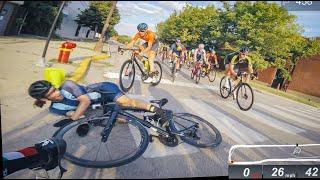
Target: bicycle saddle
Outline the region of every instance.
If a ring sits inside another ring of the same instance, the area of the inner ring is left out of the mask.
[[[157,100],[151,100],[150,103],[154,103],[159,105],[161,107],[165,105],[168,101],[168,99],[164,98],[163,99]]]

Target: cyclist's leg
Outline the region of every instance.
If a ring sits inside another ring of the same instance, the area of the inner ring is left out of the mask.
[[[152,77],[152,73],[156,72],[155,71],[154,60],[156,56],[156,53],[159,47],[159,42],[157,39],[153,44],[149,52],[148,53],[148,57],[150,68],[150,73]]]

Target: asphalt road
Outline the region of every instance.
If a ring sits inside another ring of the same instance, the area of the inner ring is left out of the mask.
[[[177,112],[188,112],[202,117],[218,128],[222,136],[222,142],[218,147],[202,149],[194,147],[185,143],[181,143],[176,147],[167,147],[156,140],[150,144],[144,154],[133,162],[119,167],[106,169],[93,169],[76,166],[63,159],[63,165],[68,169],[63,178],[161,178],[186,177],[221,176],[228,176],[228,152],[232,145],[243,144],[248,144],[252,145],[263,144],[281,145],[286,144],[320,144],[320,109],[315,108],[264,92],[254,90],[255,101],[252,108],[248,111],[241,111],[236,103],[232,98],[222,99],[219,90],[220,77],[211,83],[204,77],[197,86],[190,78],[190,70],[184,69],[180,72],[174,83],[171,82],[168,64],[162,64],[163,72],[163,78],[160,84],[155,87],[143,83],[137,78],[133,87],[127,95],[133,98],[144,100],[167,98],[170,102],[164,107]],[[93,65],[86,79],[85,83],[99,82],[105,80],[118,83],[119,72],[121,64],[129,57],[128,53],[122,56],[115,53],[116,48],[112,47],[112,57],[110,61],[114,66],[105,68],[100,64]],[[292,157],[293,148],[278,148],[259,148],[235,151],[233,158],[238,161],[250,161],[271,158],[285,158]],[[4,146],[13,148],[12,144],[18,144],[22,141],[28,141],[32,138],[38,139],[54,132],[58,129],[52,127],[53,121],[45,121],[44,123],[36,125],[31,129],[22,131],[16,130],[6,135]],[[320,146],[302,148],[301,155],[309,157],[319,156]],[[35,177],[34,173],[28,170],[24,170],[10,176],[10,178],[30,178]],[[93,147],[90,141],[81,140],[81,145],[85,148]],[[128,136],[134,136],[134,132],[127,128]],[[52,170],[52,174],[57,172]]]

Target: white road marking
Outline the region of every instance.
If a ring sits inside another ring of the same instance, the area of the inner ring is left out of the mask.
[[[274,106],[280,109],[288,111],[298,116],[304,117],[312,120],[319,121],[320,123],[320,116],[318,117],[316,117],[312,116],[297,112],[296,110],[292,110],[286,107],[282,107],[278,105],[276,105]],[[316,115],[315,113],[314,115]]]
[[[176,81],[172,82],[171,80],[165,79],[161,79],[160,85],[161,84],[166,84],[176,86],[187,87],[194,88],[207,89],[214,90],[218,90],[220,89],[216,86],[212,86],[204,84],[186,83],[188,82]],[[108,72],[103,75],[106,78],[115,79],[119,79],[119,73],[109,72]],[[136,75],[135,80],[136,81],[141,81],[141,77],[138,75]]]
[[[262,142],[268,140],[268,138],[260,133],[245,126],[237,121],[213,108],[200,100],[186,99],[181,99],[183,100],[179,100],[185,105],[191,110],[192,110],[192,113],[195,113],[208,121],[218,128],[219,131],[232,139],[238,144],[253,144],[257,142]]]
[[[269,111],[278,115],[286,118],[293,121],[297,122],[301,124],[306,125],[310,127],[316,128],[320,128],[320,123],[315,123],[311,121],[310,121],[300,118],[297,117],[292,115],[279,110],[273,107],[265,105],[260,103],[256,103],[256,107],[257,106],[261,108],[265,111],[265,110]]]
[[[268,126],[270,126],[279,130],[284,131],[288,133],[293,134],[304,132],[304,130],[302,129],[289,124],[275,119],[271,117],[252,109],[248,111],[243,111],[235,107],[232,104],[226,103],[223,104],[225,105],[232,109],[256,120]]]

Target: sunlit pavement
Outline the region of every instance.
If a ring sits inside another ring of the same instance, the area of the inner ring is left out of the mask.
[[[199,149],[182,142],[176,147],[166,147],[157,140],[149,144],[148,148],[144,154],[132,163],[117,168],[103,169],[93,169],[76,166],[63,159],[63,165],[68,169],[63,178],[158,178],[181,177],[224,176],[228,173],[227,157],[231,145],[240,144],[309,144],[320,143],[320,110],[315,108],[276,96],[254,90],[254,105],[249,111],[241,111],[233,98],[222,99],[219,90],[220,77],[210,84],[207,78],[202,78],[197,86],[190,78],[190,70],[183,68],[173,84],[171,81],[168,64],[162,64],[163,70],[163,81],[155,87],[142,83],[137,76],[133,88],[126,94],[131,97],[147,101],[153,99],[167,98],[170,102],[164,107],[179,112],[188,112],[203,117],[219,129],[222,135],[223,142],[216,148]],[[4,152],[25,146],[31,145],[52,135],[57,129],[51,126],[56,121],[54,116],[49,114],[45,109],[38,109],[39,115],[35,119],[45,118],[41,122],[37,120],[29,120],[35,123],[20,129],[13,129],[3,134],[2,139]],[[114,67],[104,67],[101,63],[93,64],[84,83],[98,82],[107,80],[118,83],[119,72],[121,64],[129,57],[127,52],[122,56],[116,53],[116,46],[111,46],[112,57],[109,61]],[[260,148],[255,150],[241,151],[235,154],[234,158],[240,161],[258,160],[268,158],[284,158],[291,157],[292,148]],[[10,176],[10,178],[35,178],[34,172],[28,170],[24,170]],[[302,152],[307,151],[306,156],[312,156],[319,155],[319,148],[303,148]],[[1,106],[2,122],[8,123],[11,119],[5,115],[10,112],[5,107]],[[22,103],[21,112],[26,111],[23,107],[32,105],[32,100],[28,98],[26,102],[16,102],[17,107]],[[1,100],[12,103],[14,101],[8,101],[9,95],[2,96]],[[1,46],[0,53],[6,53],[6,47]],[[21,91],[19,97],[26,93]],[[23,88],[29,86],[24,83]],[[28,111],[36,111],[29,108]],[[41,74],[35,77],[40,78]],[[17,62],[12,58],[12,62]],[[12,93],[11,97],[16,94]]]

